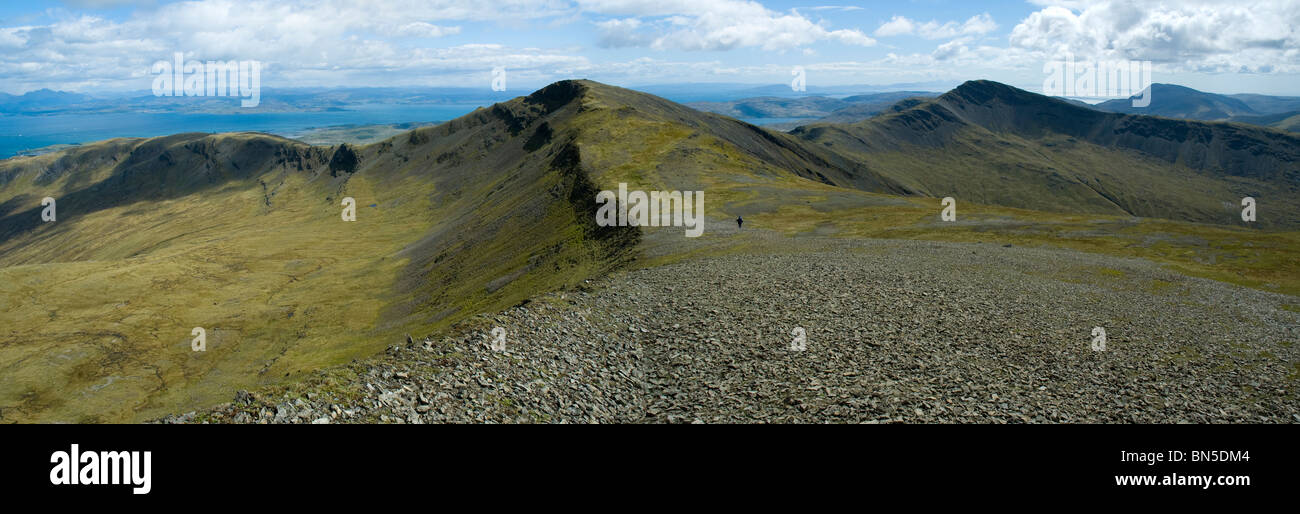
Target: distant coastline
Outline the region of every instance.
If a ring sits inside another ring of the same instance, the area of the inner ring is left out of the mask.
[[[373,139],[384,133],[392,134],[400,131],[393,128],[406,125],[421,126],[457,118],[487,104],[473,103],[469,104],[362,104],[311,112],[195,113],[116,113],[16,115],[0,115],[0,159],[45,153],[63,148],[56,145],[75,145],[121,137],[155,137],[190,132],[220,133],[231,132],[262,132],[291,138],[324,141],[354,138],[356,142]]]

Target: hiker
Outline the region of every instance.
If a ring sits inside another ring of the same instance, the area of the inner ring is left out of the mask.
[[[738,226],[738,231],[742,226],[744,221],[742,217],[738,216],[738,218],[736,219]]]

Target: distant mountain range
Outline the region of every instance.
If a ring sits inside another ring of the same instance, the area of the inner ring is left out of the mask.
[[[865,94],[904,91],[946,91],[958,85],[958,81],[928,81],[926,82],[896,83],[881,85],[839,85],[825,86],[809,82],[804,91],[793,91],[789,83],[760,85],[737,83],[690,83],[631,86],[630,88],[686,104],[697,102],[726,102],[741,99],[761,97],[801,98],[818,96],[838,98]]]
[[[1152,84],[1151,106],[1133,108],[1131,99],[1115,99],[1092,105],[1074,99],[1060,98],[1063,102],[1100,111],[1206,121],[1226,121],[1265,126],[1291,131],[1300,130],[1300,98],[1251,94],[1221,95],[1170,84]],[[821,96],[771,96],[751,97],[719,102],[692,102],[687,104],[697,109],[758,122],[769,128],[785,130],[813,122],[853,123],[886,112],[899,100],[907,98],[932,98],[938,94],[922,91],[892,91],[843,97]],[[767,118],[779,118],[778,123],[761,123]]]
[[[1144,107],[1133,107],[1131,99],[1111,100],[1097,104],[1094,108],[1105,111],[1207,121],[1228,121],[1267,126],[1295,132],[1300,114],[1300,97],[1286,97],[1249,94],[1224,95],[1204,92],[1182,86],[1156,83],[1150,87],[1151,105]]]
[[[229,113],[310,112],[353,109],[368,104],[480,104],[485,105],[510,99],[518,93],[496,92],[486,88],[294,88],[280,89],[263,87],[259,105],[254,108],[241,108],[238,97],[180,97],[154,96],[150,91],[128,92],[99,95],[89,95],[44,89],[20,95],[0,94],[0,114],[42,115],[47,114],[87,114],[124,112]]]
[[[895,91],[893,92],[860,94],[840,98],[821,96],[791,97],[758,97],[722,102],[693,102],[686,105],[699,110],[740,118],[752,119],[773,118],[799,118],[803,120],[766,125],[773,129],[784,130],[812,120],[826,122],[853,122],[873,116],[888,109],[899,101],[908,98],[933,98],[937,93],[922,91]]]
[[[1149,87],[1151,104],[1145,107],[1134,107],[1131,99],[1122,99],[1110,100],[1094,105],[1099,110],[1114,112],[1162,116],[1166,117],[1205,120],[1224,120],[1236,116],[1261,114],[1243,101],[1229,96],[1203,92],[1182,86],[1167,84],[1154,84]]]
[[[1261,116],[1243,99],[1205,93],[1177,86],[1155,84],[1150,109],[1156,116],[1129,115],[1105,110],[1135,110],[1127,99],[1096,106],[1039,95],[994,82],[974,80],[931,100],[909,92],[854,97],[862,103],[823,97],[788,99],[765,97],[690,106],[738,117],[786,117],[823,115],[818,120],[798,122],[790,133],[807,144],[802,147],[831,163],[830,170],[817,170],[817,178],[833,185],[895,194],[962,197],[985,203],[1057,212],[1089,212],[1214,222],[1229,222],[1234,198],[1266,196],[1287,214],[1272,221],[1285,226],[1300,226],[1300,200],[1296,194],[1300,147],[1295,137],[1251,126],[1196,121],[1196,117],[1280,127],[1297,120],[1289,113]],[[1256,106],[1289,107],[1287,97],[1249,97]],[[887,107],[882,105],[901,97],[909,97]]]
[[[520,89],[499,92],[483,87],[324,87],[278,88],[263,86],[260,104],[257,108],[243,109],[233,97],[156,97],[148,90],[90,95],[44,89],[20,95],[0,94],[0,114],[90,114],[104,112],[173,112],[196,113],[305,112],[346,109],[367,104],[488,104],[505,101],[520,95]],[[878,93],[893,94],[902,91],[943,91],[955,85],[943,81],[909,84],[834,86],[809,86],[805,92],[795,92],[787,85],[761,85],[734,83],[699,83],[652,85],[636,88],[680,103],[701,102],[731,102],[736,99],[759,97],[814,100],[819,97],[848,101],[839,107],[864,100],[854,96],[873,96]],[[835,109],[817,110],[819,118]]]
[[[1049,211],[1123,213],[1138,216],[1224,223],[1231,223],[1236,201],[1245,196],[1266,197],[1283,215],[1273,221],[1279,225],[1300,227],[1300,136],[1249,126],[1101,112],[993,82],[971,81],[939,97],[854,124],[811,124],[790,132],[803,141],[823,147],[867,169],[853,177],[860,187],[882,187],[890,192],[971,198],[978,202]]]
[[[230,113],[344,111],[368,104],[487,104],[508,100],[516,93],[491,91],[486,88],[439,87],[435,88],[401,87],[347,88],[264,88],[260,107],[243,110],[235,97],[155,97],[148,91],[97,96],[44,89],[20,95],[0,94],[0,114],[86,114],[118,112]],[[905,98],[934,98],[941,81],[880,86],[809,86],[806,92],[793,92],[788,85],[718,84],[686,84],[646,86],[638,89],[669,98],[700,110],[750,120],[780,131],[815,122],[853,123],[880,114]],[[1134,108],[1130,99],[1113,99],[1093,105],[1071,99],[1061,100],[1100,111],[1206,121],[1229,121],[1270,127],[1290,131],[1300,130],[1300,97],[1241,94],[1226,95],[1204,92],[1178,85],[1157,83],[1151,86],[1151,106]]]
[[[0,113],[11,113],[60,109],[85,103],[94,100],[88,95],[45,89],[28,92],[22,95],[12,95],[0,93]]]

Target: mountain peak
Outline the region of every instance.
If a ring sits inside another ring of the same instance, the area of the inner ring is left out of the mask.
[[[1235,116],[1247,116],[1260,114],[1240,99],[1224,95],[1205,92],[1183,86],[1172,84],[1155,83],[1150,85],[1148,89],[1135,96],[1149,95],[1151,104],[1141,107],[1135,107],[1130,99],[1109,100],[1096,105],[1097,110],[1122,113],[1156,115],[1166,117],[1205,120],[1225,120]]]
[[[576,80],[571,79],[554,82],[526,96],[524,102],[542,105],[549,112],[584,96],[591,85],[604,86],[601,84],[586,80]]]
[[[940,100],[957,101],[965,103],[984,104],[996,99],[1009,103],[1024,103],[1034,97],[1042,97],[1036,94],[1001,83],[989,80],[972,80],[964,83],[950,91],[940,96]]]

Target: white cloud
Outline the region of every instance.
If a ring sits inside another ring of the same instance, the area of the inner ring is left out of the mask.
[[[1300,69],[1300,4],[1292,0],[1277,0],[1233,2],[1140,0],[1135,1],[1055,2],[1040,0],[1044,8],[1034,12],[1012,29],[1009,40],[1012,47],[1058,57],[1068,52],[1079,58],[1149,60],[1168,70],[1239,72],[1245,70],[1262,72]]]
[[[76,7],[97,8],[108,8],[126,5],[147,6],[157,4],[156,0],[63,0],[63,3]]]
[[[576,0],[581,9],[594,14],[630,17],[616,22],[621,25],[597,25],[603,30],[601,44],[608,46],[646,46],[656,49],[695,50],[726,50],[745,47],[757,47],[767,50],[783,50],[800,48],[821,41],[830,41],[859,46],[872,46],[876,41],[857,29],[831,30],[792,10],[788,13],[775,12],[751,0]],[[612,28],[629,29],[623,36],[613,36],[607,31]],[[636,27],[628,27],[628,19],[639,20]]]
[[[458,34],[460,31],[460,27],[446,27],[434,25],[424,22],[414,22],[398,26],[395,33],[401,36],[436,38],[448,35]]]
[[[179,51],[196,60],[262,60],[265,85],[353,85],[478,83],[492,66],[508,66],[514,84],[576,76],[655,77],[678,72],[700,77],[770,78],[788,81],[788,61],[768,68],[753,68],[750,54],[735,62],[708,54],[699,62],[676,62],[680,52],[650,52],[656,59],[592,63],[581,48],[543,48],[493,36],[515,30],[584,31],[577,41],[542,33],[537,42],[563,40],[569,45],[588,43],[603,47],[719,51],[746,48],[793,53],[809,71],[819,70],[819,80],[831,76],[836,65],[813,62],[815,55],[841,59],[847,52],[826,42],[858,47],[875,45],[876,39],[853,27],[836,26],[836,14],[854,6],[824,5],[785,10],[768,9],[760,0],[497,0],[489,3],[460,0],[194,0],[137,9],[130,18],[114,19],[57,8],[24,19],[19,26],[0,27],[0,88],[13,93],[42,87],[93,92],[96,88],[148,89],[148,65]],[[1300,0],[1242,0],[1230,3],[1205,0],[1029,0],[1037,6],[999,42],[988,36],[999,27],[988,13],[966,19],[919,21],[895,15],[871,32],[876,38],[910,35],[935,41],[936,48],[908,55],[894,55],[842,65],[845,80],[858,80],[848,69],[880,76],[987,76],[1011,69],[1033,83],[1045,62],[1069,52],[1081,59],[1155,60],[1156,70],[1285,76],[1300,71]],[[112,0],[83,0],[81,5],[119,3]],[[515,42],[511,44],[463,44],[482,41]]]
[[[169,59],[175,51],[197,60],[258,60],[264,64],[267,85],[325,80],[323,70],[333,70],[335,81],[358,80],[367,83],[437,79],[442,72],[503,65],[519,67],[587,65],[587,60],[558,50],[456,47],[428,50],[429,40],[460,34],[460,22],[496,22],[545,18],[572,11],[572,4],[559,0],[501,0],[490,3],[449,0],[393,0],[384,2],[287,0],[209,0],[172,3],[140,11],[121,21],[86,15],[74,15],[59,9],[46,11],[53,21],[38,25],[0,28],[0,80],[8,90],[20,91],[42,87],[88,91],[99,89],[148,89],[147,70],[154,61]],[[385,78],[378,72],[405,71]]]
[[[643,23],[637,18],[627,18],[625,19],[613,19],[595,23],[598,29],[598,44],[603,47],[610,48],[647,46],[652,43],[654,39],[652,35],[638,31],[643,27]]]
[[[894,16],[890,21],[883,24],[873,33],[878,37],[888,37],[911,34],[915,32],[915,24],[909,19],[903,16]]]
[[[932,54],[935,59],[941,61],[950,60],[963,55],[969,51],[965,43],[968,42],[964,39],[955,39],[940,45]]]
[[[928,39],[949,39],[963,36],[982,35],[996,30],[998,26],[987,12],[973,17],[961,23],[950,21],[943,23],[934,20],[924,23],[920,23],[903,16],[895,16],[889,21],[882,24],[874,33],[877,37],[887,37],[903,35],[916,35]]]
[[[857,46],[871,46],[875,41],[859,30],[830,28],[795,11],[775,12],[752,0],[495,0],[489,3],[458,0],[246,0],[192,0],[139,9],[126,19],[112,19],[60,9],[45,10],[46,23],[0,28],[0,79],[6,90],[20,91],[42,87],[73,90],[116,89],[146,89],[149,64],[183,51],[190,60],[261,60],[269,86],[279,79],[297,83],[324,79],[324,70],[332,70],[338,81],[360,78],[387,84],[391,72],[399,72],[391,80],[412,80],[416,77],[439,77],[443,65],[454,71],[471,66],[553,66],[555,72],[591,66],[579,49],[516,48],[462,45],[433,49],[430,40],[462,35],[474,25],[520,27],[534,21],[554,27],[595,18],[595,44],[606,47],[636,47],[677,50],[723,50],[750,47],[781,51],[804,50],[813,43],[828,41]],[[109,5],[114,0],[86,0],[82,5]]]

